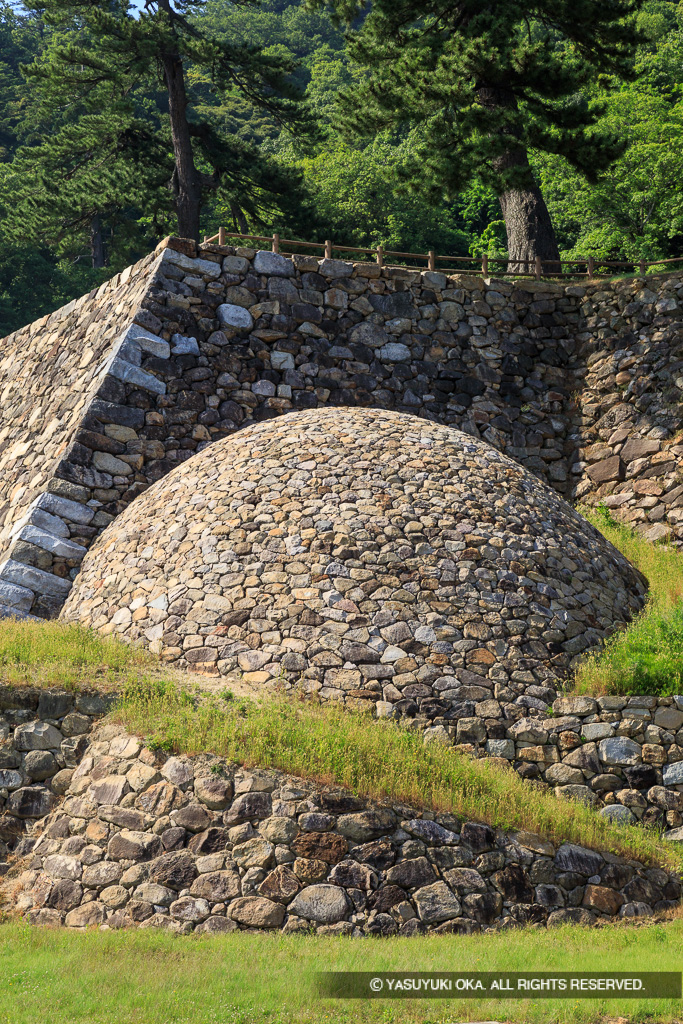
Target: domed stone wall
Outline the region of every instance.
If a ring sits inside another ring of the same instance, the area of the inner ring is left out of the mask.
[[[502,701],[545,710],[575,656],[591,648],[642,608],[646,583],[633,567],[553,490],[493,447],[457,430],[403,414],[379,410],[329,408],[297,413],[255,424],[205,449],[147,490],[111,524],[87,554],[62,616],[145,644],[179,666],[223,676],[241,670],[249,683],[300,687],[325,699],[378,703],[378,711],[459,717],[466,702],[474,702],[481,718],[497,718]]]

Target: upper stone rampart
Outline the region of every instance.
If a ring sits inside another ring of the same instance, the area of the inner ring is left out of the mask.
[[[293,410],[326,406],[362,406],[402,411],[457,427],[494,445],[568,496],[605,500],[642,527],[683,544],[683,497],[677,477],[683,358],[677,314],[683,282],[673,276],[565,286],[533,281],[492,280],[271,253],[170,239],[153,254],[90,295],[4,340],[0,373],[4,458],[0,502],[0,603],[17,611],[49,616],[59,609],[92,538],[153,482],[211,442],[250,423]]]

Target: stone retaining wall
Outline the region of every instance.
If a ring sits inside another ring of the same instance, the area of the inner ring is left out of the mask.
[[[66,597],[90,542],[117,512],[110,502],[129,490],[128,501],[136,492],[132,479],[142,459],[132,446],[129,452],[115,438],[117,420],[144,421],[144,414],[136,408],[136,386],[162,388],[158,379],[139,371],[141,345],[149,352],[168,351],[168,344],[137,337],[131,322],[154,277],[159,258],[153,254],[94,291],[3,340],[0,362],[0,440],[0,614],[33,614],[48,617],[57,613]],[[112,459],[113,446],[124,459]],[[99,410],[106,420],[92,419]],[[131,408],[120,410],[119,401]]]
[[[245,423],[320,405],[364,405],[401,409],[447,423],[458,423],[504,447],[495,413],[536,396],[544,409],[512,413],[519,420],[513,441],[535,470],[562,484],[567,475],[556,465],[561,447],[552,438],[566,429],[560,406],[567,395],[565,370],[577,321],[576,298],[558,297],[553,329],[536,327],[534,303],[549,287],[535,284],[532,291],[470,278],[453,278],[361,264],[202,246],[197,256],[192,243],[174,239],[157,254],[116,277],[109,285],[7,339],[6,375],[19,398],[29,382],[60,409],[59,431],[41,404],[26,422],[23,405],[3,408],[4,434],[14,441],[7,456],[6,503],[1,512],[0,602],[15,613],[49,616],[59,611],[91,539],[143,489],[211,441],[231,433]],[[536,427],[555,413],[553,430]],[[51,455],[35,464],[36,448]],[[31,452],[33,475],[29,481],[26,453]],[[96,351],[86,347],[93,334],[98,340]],[[500,379],[505,357],[509,380]]]
[[[415,708],[414,727],[424,729],[425,742],[440,741],[477,756],[490,756],[512,763],[522,777],[553,787],[558,797],[583,800],[611,820],[631,824],[639,822],[667,830],[664,834],[673,841],[683,841],[683,697],[613,696],[598,697],[562,696],[545,709],[539,699],[534,708],[523,708],[507,701],[499,690],[493,698],[484,688],[458,709],[455,722],[447,716],[430,721]],[[379,715],[393,715],[391,704],[377,704]]]
[[[677,907],[681,893],[680,880],[663,870],[566,843],[557,847],[536,835],[507,833],[448,815],[434,815],[405,806],[379,805],[274,771],[240,770],[210,755],[187,758],[170,757],[111,726],[100,727],[66,787],[64,803],[38,825],[33,836],[22,841],[23,862],[6,881],[5,891],[31,923],[78,928],[164,927],[182,933],[260,929],[354,935],[413,935],[426,932],[466,934],[524,925],[585,924],[650,915]]]
[[[73,774],[88,746],[88,736],[95,720],[102,715],[109,705],[109,699],[95,692],[72,693],[59,691],[3,686],[0,690],[0,876],[8,872],[8,856],[19,847],[26,830],[55,807],[70,784]]]
[[[581,370],[577,372],[576,394],[578,407],[573,434],[579,440],[579,460],[572,468],[574,496],[592,503],[603,501],[616,517],[635,526],[649,541],[667,540],[679,547],[683,544],[683,314],[683,280],[678,276],[661,276],[628,280],[589,290],[582,303],[581,312],[586,319],[586,332],[580,348]]]

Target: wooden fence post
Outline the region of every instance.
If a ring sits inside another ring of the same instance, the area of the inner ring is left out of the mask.
[[[376,258],[377,264],[381,269],[384,265],[384,253],[383,246],[379,245],[376,250]]]
[[[536,255],[535,260],[535,274],[536,280],[540,280],[542,275],[542,262],[540,257]]]
[[[594,276],[595,270],[595,262],[593,256],[588,257],[587,264],[587,275],[590,279]]]
[[[647,271],[647,265],[645,260],[641,259],[639,262],[639,273],[642,275],[646,275]]]
[[[488,277],[488,256],[485,252],[482,256],[482,277]]]
[[[332,259],[332,244],[331,240],[325,240],[325,246],[324,253],[325,259]]]
[[[279,233],[273,233],[272,240],[272,252],[278,254],[280,247],[280,238]]]
[[[226,231],[224,227],[219,227],[218,236],[218,242],[219,246],[225,246],[226,242]]]
[[[436,255],[434,250],[430,250],[428,254],[428,270],[432,272],[436,271]]]

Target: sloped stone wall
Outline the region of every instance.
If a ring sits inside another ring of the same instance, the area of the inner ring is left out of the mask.
[[[5,893],[32,924],[78,928],[162,927],[177,932],[221,933],[243,929],[363,936],[489,932],[527,924],[539,926],[644,917],[677,907],[681,893],[680,880],[666,871],[568,843],[556,846],[531,833],[509,834],[482,824],[399,805],[377,804],[275,771],[243,770],[210,755],[179,759],[144,747],[140,740],[111,725],[98,728],[66,791],[63,803],[37,825],[18,851],[21,859],[5,883]]]
[[[86,296],[6,338],[0,350],[0,558],[0,605],[15,612],[56,612],[68,591],[70,573],[78,567],[89,541],[112,517],[86,504],[91,495],[61,473],[79,425],[98,391],[106,384],[108,365],[133,308],[139,305],[147,291],[155,260],[149,257]]]
[[[624,824],[642,824],[660,828],[671,841],[683,842],[683,697],[617,696],[561,696],[544,708],[538,699],[529,710],[502,700],[492,701],[482,689],[479,698],[458,709],[457,721],[436,718],[430,721],[416,710],[415,725],[424,729],[425,742],[442,742],[474,756],[491,756],[511,764],[522,777],[552,788],[559,798],[580,800],[599,810],[600,815]],[[378,704],[379,713],[392,713]]]

